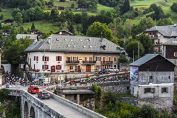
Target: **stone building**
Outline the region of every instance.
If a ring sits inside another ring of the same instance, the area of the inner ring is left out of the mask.
[[[131,94],[137,97],[138,97],[140,106],[141,105],[144,104],[150,104],[157,108],[165,108],[169,110],[169,108],[171,108],[173,104],[173,100],[174,82],[174,71],[175,65],[168,60],[162,56],[158,54],[147,54],[141,58],[130,64],[130,81],[131,87],[130,85]]]
[[[154,51],[159,53],[163,54],[163,44],[173,39],[177,39],[177,25],[175,24],[173,25],[157,26],[155,26],[146,30],[145,32],[152,40],[154,44]]]

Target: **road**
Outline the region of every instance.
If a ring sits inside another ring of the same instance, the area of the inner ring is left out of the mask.
[[[80,112],[75,109],[72,109],[71,107],[64,104],[60,102],[55,100],[55,99],[52,98],[48,99],[44,99],[42,100],[37,97],[37,94],[30,94],[29,92],[29,94],[33,96],[41,102],[50,108],[54,110],[60,114],[66,117],[67,118],[74,118],[72,117],[77,118],[90,118],[84,114]],[[14,89],[23,90],[28,93],[27,90],[27,87],[20,86],[16,87],[15,86],[8,88],[12,90]],[[40,87],[40,90],[44,89],[42,88],[44,87]]]

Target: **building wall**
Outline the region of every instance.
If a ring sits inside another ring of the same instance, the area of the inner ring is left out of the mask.
[[[64,55],[63,53],[53,52],[30,52],[32,53],[28,53],[27,56],[27,62],[31,65],[32,69],[43,71],[42,66],[43,65],[48,65],[48,69],[44,71],[52,72],[51,71],[51,66],[61,65],[61,70],[56,70],[56,69],[55,67],[56,72],[62,72],[60,71],[65,70],[65,65],[64,67],[65,60]],[[49,57],[49,61],[43,61],[42,58],[43,56],[47,56]],[[56,56],[60,56],[62,57],[62,61],[56,61]],[[38,56],[38,61],[34,60],[34,56]]]
[[[101,62],[101,60],[102,62],[104,57],[106,59],[103,61],[113,61],[113,64],[111,64],[111,67],[114,67],[115,64],[117,69],[118,68],[117,63],[118,65],[118,53],[117,55],[115,54],[95,54],[91,53],[93,54],[89,53],[67,53],[65,54],[65,58],[67,61],[67,57],[77,57],[79,61],[79,64],[75,65],[69,64],[65,64],[66,70],[67,71],[71,71],[70,66],[73,66],[73,69],[77,68],[74,66],[80,66],[81,72],[86,72],[86,65],[90,65],[88,64],[83,64],[82,61],[86,61],[85,59],[86,57],[88,62],[90,57],[91,59],[92,57],[92,61],[95,61],[97,62],[94,64],[90,64],[91,66],[91,71],[94,71],[98,69],[105,68],[109,68],[107,67],[102,65]],[[96,57],[100,57],[102,59],[99,61],[96,61],[96,59]]]
[[[155,52],[159,52],[163,53],[163,46],[160,44],[163,44],[169,40],[170,39],[163,36],[163,35],[158,32],[148,32],[147,35],[153,40],[154,46],[154,50]]]
[[[139,91],[138,89],[138,94],[139,98],[158,98],[156,97],[163,98],[173,98],[174,85],[173,84],[169,85],[163,84],[165,85],[159,85],[161,86],[157,85],[151,85],[152,84],[145,86],[146,85],[140,86],[138,87]],[[154,92],[147,92],[146,94],[145,89],[148,88],[153,88],[154,90]],[[163,88],[167,88],[167,92],[163,92],[162,90]]]
[[[55,67],[55,72],[75,72],[77,69],[79,65],[80,67],[80,71],[82,72],[86,72],[86,66],[89,65],[91,66],[91,72],[93,72],[97,69],[105,68],[109,68],[113,67],[118,68],[118,54],[102,54],[84,53],[69,53],[51,52],[31,52],[27,54],[27,61],[31,66],[33,70],[37,70],[42,71],[42,65],[48,65],[48,69],[45,71],[50,72],[51,72],[51,66],[61,65],[61,70],[56,70],[56,68]],[[67,59],[67,57],[78,59],[79,63],[74,64],[72,63],[66,63]],[[86,61],[85,58],[87,58],[87,61],[95,61],[97,62],[96,63],[88,64],[83,64],[83,61]],[[114,62],[108,65],[104,65],[100,62],[103,61],[110,61]],[[43,56],[47,56],[49,57],[49,61],[43,61],[42,58]],[[56,61],[56,56],[60,56],[62,57],[62,61]],[[100,61],[96,61],[96,56],[97,57],[100,57],[101,59]],[[34,56],[38,56],[38,61],[34,60]],[[92,60],[89,60],[89,58],[92,58]]]
[[[139,84],[147,84],[152,83],[156,84],[157,82],[157,84],[164,83],[173,83],[174,81],[174,72],[154,72],[142,71],[140,72],[139,73],[139,81],[138,79]]]
[[[174,54],[175,52],[177,54],[177,46],[175,45],[168,45],[164,46],[165,48],[165,57],[169,59],[177,59],[177,55]]]

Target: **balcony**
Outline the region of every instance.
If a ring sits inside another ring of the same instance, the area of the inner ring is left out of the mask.
[[[67,63],[65,64],[75,64],[73,65],[78,64],[79,64],[79,61],[70,60],[65,62]]]
[[[113,63],[113,61],[102,61],[101,64],[104,65],[112,65]]]
[[[88,64],[93,65],[97,62],[95,61],[82,61],[82,63],[87,65]]]

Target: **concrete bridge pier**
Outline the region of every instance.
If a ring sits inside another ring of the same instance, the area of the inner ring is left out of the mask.
[[[52,118],[44,112],[43,113],[42,109],[39,108],[33,104],[33,102],[28,100],[23,97],[21,97],[21,118]]]

